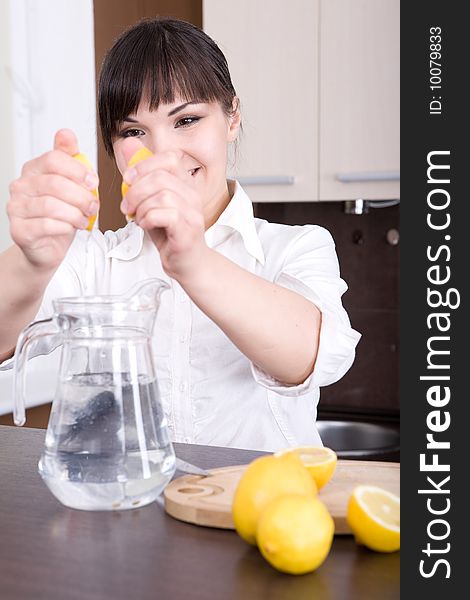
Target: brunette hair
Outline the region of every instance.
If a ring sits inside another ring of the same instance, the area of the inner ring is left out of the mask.
[[[106,55],[101,70],[98,89],[98,109],[101,131],[106,151],[113,157],[112,142],[118,131],[118,127],[126,117],[136,111],[143,96],[149,97],[149,110],[156,110],[160,103],[173,103],[178,96],[185,101],[208,102],[218,101],[227,117],[233,114],[233,101],[236,94],[233,86],[225,57],[215,42],[199,28],[187,22],[164,17],[143,20],[122,33]]]

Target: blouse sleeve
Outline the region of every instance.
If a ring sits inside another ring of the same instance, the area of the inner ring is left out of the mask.
[[[296,396],[309,392],[316,387],[329,385],[339,380],[350,369],[355,357],[355,349],[361,335],[351,327],[350,321],[341,301],[341,297],[347,289],[347,285],[340,277],[339,265],[332,236],[326,229],[318,226],[305,226],[302,235],[295,238],[288,248],[281,268],[274,279],[274,283],[297,292],[315,304],[321,312],[322,317],[318,353],[313,372],[305,381],[298,385],[286,385],[276,380],[255,365],[251,365],[253,376],[257,382],[271,390],[286,396]]]

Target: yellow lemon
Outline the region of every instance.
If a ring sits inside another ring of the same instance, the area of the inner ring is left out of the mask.
[[[91,170],[93,170],[93,167],[90,162],[88,158],[85,154],[80,153],[73,155],[73,157]],[[93,215],[89,218],[89,222],[86,231],[91,231],[96,220],[98,214]],[[99,201],[99,196],[97,187],[91,192]]]
[[[128,169],[134,166],[138,163],[152,156],[152,152],[143,146],[143,147],[133,154],[128,163]],[[123,198],[128,191],[129,185],[123,181],[121,187],[121,192]]]
[[[362,485],[356,487],[350,497],[347,512],[347,521],[358,543],[362,544],[371,549],[382,552],[393,552],[400,549],[400,501],[399,497],[379,487],[368,485]]]
[[[292,494],[287,494],[277,498],[267,505],[260,516],[257,533],[257,541],[259,549],[266,560],[277,569],[284,572],[294,574],[302,574],[313,571],[321,565],[328,555],[332,544],[334,533],[334,522],[325,505],[317,497]]]
[[[250,544],[256,544],[256,531],[259,517],[264,507],[273,499],[283,494],[292,493],[315,496],[317,492],[315,484],[297,455],[291,454],[279,457],[272,455],[260,457],[248,465],[241,478],[236,489],[232,505],[232,514],[235,527],[239,535]]]
[[[337,463],[337,455],[332,449],[326,447],[304,446],[300,447],[284,449],[276,454],[281,455],[291,452],[296,453],[300,458],[314,480],[319,490],[326,485],[333,475],[335,471]]]

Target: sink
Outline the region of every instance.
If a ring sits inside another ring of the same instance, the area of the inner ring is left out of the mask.
[[[400,441],[399,429],[390,425],[370,423],[358,421],[330,420],[317,420],[316,425],[324,445],[333,449],[337,454],[339,458],[348,458],[376,460],[392,460],[399,461]]]

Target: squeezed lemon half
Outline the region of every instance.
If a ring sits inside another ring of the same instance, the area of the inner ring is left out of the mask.
[[[88,158],[84,153],[78,153],[72,156],[74,158],[87,167],[91,170],[93,170],[93,167]],[[87,231],[91,231],[97,218],[97,213],[96,215],[92,215],[89,219],[88,225],[86,229]],[[99,200],[99,196],[98,189],[96,188],[92,190],[92,194]]]
[[[394,494],[377,486],[367,485],[359,485],[353,491],[349,500],[347,512],[347,521],[354,535],[357,542],[373,550],[381,552],[393,552],[400,549],[400,498]]]
[[[138,163],[152,156],[152,152],[144,146],[134,153],[128,162],[128,169],[134,166]],[[121,192],[123,198],[128,192],[129,186],[124,180],[121,185]]]
[[[337,454],[331,449],[326,447],[306,446],[291,448],[282,450],[276,453],[278,457],[289,453],[293,453],[297,454],[315,482],[318,490],[325,486],[332,477],[335,471],[337,463]]]

